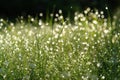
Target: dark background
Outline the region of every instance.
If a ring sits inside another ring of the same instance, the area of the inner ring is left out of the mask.
[[[113,14],[118,6],[120,5],[120,0],[0,0],[0,17],[7,18],[15,18],[22,15],[25,16],[27,16],[29,14],[33,16],[35,16],[41,12],[45,14],[46,16],[46,13],[56,12],[60,9],[64,10],[63,11],[64,16],[65,16],[71,13],[71,14],[75,12],[76,11],[82,11],[88,7],[91,7],[92,9],[96,8],[100,10],[105,11],[105,7],[106,5],[110,8],[110,12]]]

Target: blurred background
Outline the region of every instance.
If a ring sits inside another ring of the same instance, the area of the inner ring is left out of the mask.
[[[114,14],[116,10],[119,6],[120,4],[120,0],[0,0],[0,17],[5,18],[12,18],[12,19],[22,15],[23,16],[27,16],[28,14],[34,16],[38,15],[40,12],[44,13],[45,17],[47,13],[57,12],[60,8],[63,12],[63,15],[66,16],[69,14],[73,14],[75,11],[79,11],[81,12],[87,8],[87,7],[91,7],[93,9],[95,8],[99,10],[105,11],[105,6],[107,6],[111,9],[109,9],[112,14]]]

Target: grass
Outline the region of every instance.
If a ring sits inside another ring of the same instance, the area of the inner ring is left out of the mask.
[[[0,76],[0,80],[103,80],[119,80],[120,78],[120,44],[120,30],[118,24],[116,21],[117,19],[113,21],[111,26],[109,20],[105,18],[104,19],[104,15],[102,11],[100,13],[97,11],[94,12],[88,8],[82,13],[75,12],[74,21],[71,23],[68,18],[64,19],[60,10],[58,14],[55,14],[55,18],[50,18],[50,20],[52,19],[53,21],[45,22],[44,22],[40,19],[36,18],[28,17],[28,20],[25,21],[22,16],[16,23],[8,22],[2,19],[0,21]],[[44,15],[41,12],[40,16]],[[53,22],[54,20],[54,24],[50,23]]]

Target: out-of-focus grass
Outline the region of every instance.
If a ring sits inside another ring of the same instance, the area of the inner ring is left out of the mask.
[[[89,8],[84,11],[84,13],[80,13],[76,12],[74,17],[74,21],[71,25],[69,18],[64,19],[62,15],[62,11],[60,9],[59,13],[55,14],[50,14],[55,16],[54,20],[52,17],[54,24],[50,23],[52,21],[48,22],[44,22],[40,19],[36,19],[31,17],[28,18],[28,21],[24,21],[23,17],[16,23],[9,23],[2,19],[0,21],[0,80],[103,80],[101,79],[110,80],[116,80],[120,79],[120,58],[119,60],[120,54],[120,30],[116,24],[115,19],[112,23],[112,25],[110,25],[111,22],[104,18],[104,14],[101,10],[100,14],[98,11],[92,12]],[[44,15],[41,12],[40,16]]]

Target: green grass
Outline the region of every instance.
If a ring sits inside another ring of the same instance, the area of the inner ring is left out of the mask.
[[[15,23],[4,21],[6,20],[1,19],[0,22],[0,80],[103,80],[101,79],[108,80],[119,80],[120,78],[120,31],[119,26],[116,26],[116,20],[113,21],[111,26],[110,24],[111,22],[104,18],[103,13],[103,12],[100,13],[96,11],[94,14],[89,8],[83,13],[80,13],[76,12],[74,17],[74,21],[71,23],[67,17],[67,19],[63,19],[62,13],[55,14],[56,16],[55,20],[52,18],[49,19],[54,21],[54,24],[51,23],[51,21],[45,22],[37,18],[35,19],[31,17],[30,16],[26,22],[22,17],[19,21]]]

